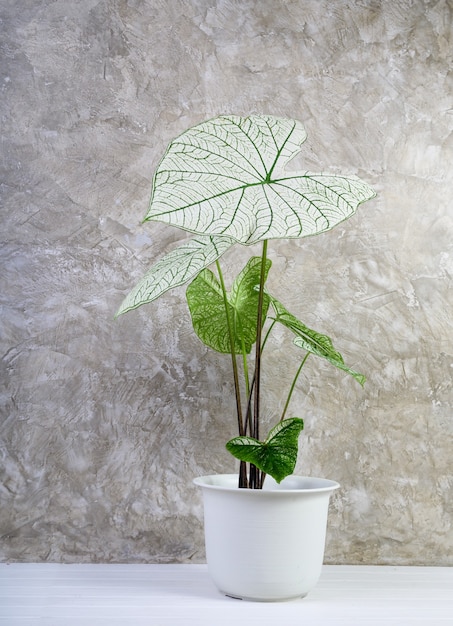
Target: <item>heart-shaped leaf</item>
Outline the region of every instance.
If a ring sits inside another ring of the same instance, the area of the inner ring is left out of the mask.
[[[227,315],[222,289],[218,280],[210,270],[204,269],[192,282],[187,288],[186,295],[194,330],[202,342],[220,353],[231,353]],[[261,257],[252,257],[237,277],[233,285],[231,292],[227,294],[228,315],[232,326],[235,354],[240,353],[244,350],[248,355],[256,339],[256,332],[258,303],[259,295],[255,287],[260,283]],[[265,295],[263,305],[263,323],[269,306],[269,297]],[[265,276],[266,278],[271,265],[271,261],[267,259]]]
[[[235,243],[232,239],[227,237],[206,237],[189,240],[165,256],[151,267],[123,301],[116,315],[117,316],[138,307],[143,304],[151,302],[170,289],[186,283],[193,278],[203,269],[214,262]]]
[[[306,172],[285,173],[284,169],[289,160],[297,154],[307,135],[303,126],[299,121],[269,116],[221,116],[188,129],[171,143],[155,174],[151,202],[145,219],[162,221],[197,234],[228,236],[243,244],[250,244],[262,240],[276,238],[298,238],[316,234],[330,229],[353,214],[359,204],[373,197],[375,193],[367,184],[357,178],[324,173],[317,174]]]
[[[251,463],[267,474],[271,476],[279,483],[294,471],[297,459],[298,447],[298,439],[304,425],[303,420],[299,418],[291,418],[281,421],[270,431],[265,441],[261,442],[251,437],[237,437],[230,440],[226,445],[227,450],[235,457],[242,461]]]
[[[357,372],[345,365],[342,355],[335,349],[330,338],[309,328],[294,316],[276,299],[271,296],[271,302],[276,314],[276,320],[292,331],[296,336],[293,342],[295,345],[313,354],[321,357],[327,360],[336,367],[348,373],[358,382],[363,386],[366,380],[365,376]]]

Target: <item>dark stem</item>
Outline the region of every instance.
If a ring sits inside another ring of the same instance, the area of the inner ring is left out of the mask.
[[[247,488],[249,487],[249,483],[247,475],[247,465],[245,461],[240,461],[239,478],[238,488]]]
[[[253,394],[255,383],[256,377],[256,373],[254,373],[251,384],[250,389],[246,410],[245,431],[245,435],[247,435],[247,429],[251,435],[253,431],[252,414],[252,404]]]
[[[264,292],[264,286],[266,274],[267,246],[267,240],[264,240],[261,259],[261,269],[259,289],[256,337],[256,347],[254,385],[254,401],[253,422],[252,437],[259,440],[260,412],[260,390],[261,368],[261,353],[262,347],[261,343],[262,335]],[[254,465],[250,465],[250,488],[261,489],[261,480],[260,471]]]
[[[232,325],[229,313],[227,294],[221,269],[219,262],[216,260],[217,271],[218,269],[219,278],[222,290],[226,316],[229,336],[229,340],[231,353],[233,373],[235,392],[239,436],[245,435],[242,413],[240,388],[239,383],[238,369],[236,359],[236,355],[234,345],[234,337]]]

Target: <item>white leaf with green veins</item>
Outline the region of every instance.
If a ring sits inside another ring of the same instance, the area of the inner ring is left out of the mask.
[[[277,238],[300,238],[329,230],[355,213],[358,205],[375,196],[373,189],[358,178],[341,176],[327,173],[285,172],[284,167],[299,151],[307,136],[303,126],[299,121],[269,116],[220,116],[189,129],[172,142],[160,163],[154,177],[152,198],[145,220],[161,221],[197,234],[227,236],[243,244],[251,244],[261,240]]]
[[[151,302],[170,289],[184,284],[199,274],[199,272],[214,262],[228,250],[235,242],[229,238],[225,237],[208,237],[189,240],[165,256],[151,267],[123,301],[116,315],[116,317],[143,304]]]

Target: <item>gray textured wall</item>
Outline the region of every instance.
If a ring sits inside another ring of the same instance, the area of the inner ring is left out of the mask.
[[[270,287],[309,324],[331,335],[349,363],[369,376],[365,390],[329,366],[311,361],[293,404],[293,413],[306,418],[298,471],[335,478],[343,485],[332,501],[326,560],[339,563],[453,564],[452,389],[453,358],[452,321],[453,228],[451,199],[453,178],[452,37],[453,5],[451,0],[78,0],[4,0],[0,6],[2,37],[0,74],[2,118],[1,341],[1,556],[3,560],[148,562],[204,560],[200,497],[190,481],[197,474],[235,470],[234,462],[224,450],[224,442],[235,433],[228,358],[208,352],[192,334],[182,289],[114,322],[113,315],[124,295],[153,260],[172,248],[182,234],[164,225],[140,225],[148,203],[152,172],[167,143],[189,126],[220,113],[267,113],[297,118],[305,123],[309,136],[304,152],[304,167],[359,175],[376,187],[379,197],[334,231],[308,240],[270,245],[275,268]],[[286,349],[276,346],[266,372],[269,393],[264,415],[270,419],[279,401],[280,379],[291,375],[279,358]],[[241,260],[236,254],[226,261],[236,271]]]

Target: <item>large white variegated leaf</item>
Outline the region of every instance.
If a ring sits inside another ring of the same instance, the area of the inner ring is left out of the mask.
[[[193,239],[186,242],[165,256],[155,264],[149,270],[127,296],[121,304],[116,316],[138,307],[143,304],[153,301],[168,290],[183,284],[195,277],[203,269],[214,262],[228,250],[235,243],[232,239],[225,237],[205,237],[207,238]]]
[[[356,211],[358,205],[374,196],[372,188],[358,178],[341,176],[327,173],[285,172],[284,168],[288,161],[297,154],[306,138],[304,127],[298,121],[270,116],[220,116],[189,129],[171,143],[154,176],[152,197],[146,219],[162,221],[197,234],[228,236],[243,244],[251,244],[264,239],[305,237],[328,230],[349,217]]]

